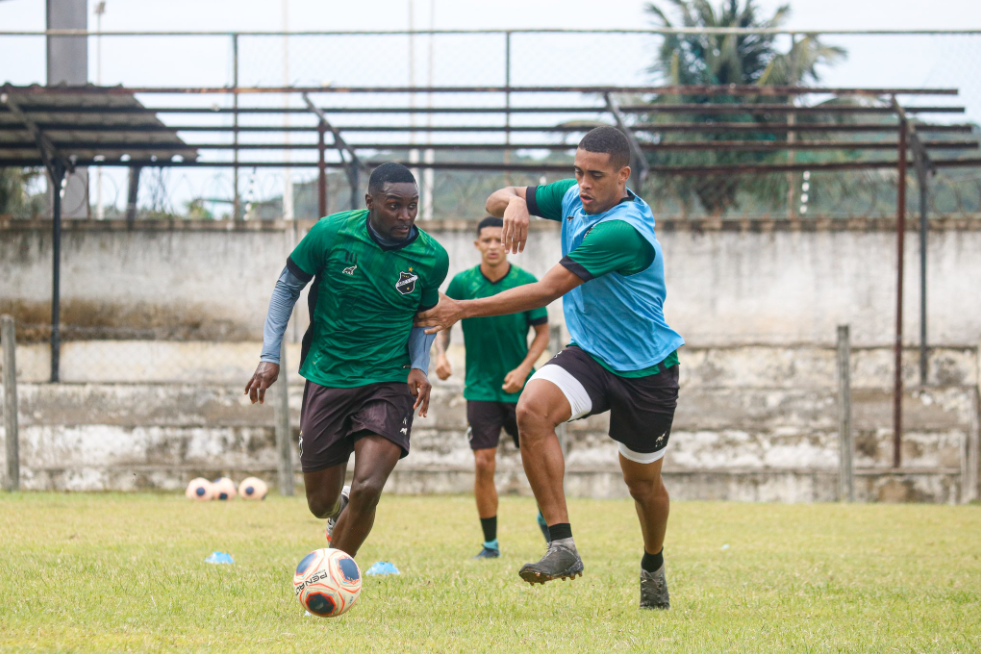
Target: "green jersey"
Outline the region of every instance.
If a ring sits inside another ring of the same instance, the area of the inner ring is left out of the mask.
[[[323,386],[338,388],[352,388],[380,382],[406,382],[409,371],[408,339],[415,314],[438,304],[438,289],[448,271],[448,255],[442,246],[420,229],[407,241],[391,248],[377,243],[368,230],[368,209],[332,214],[320,220],[294,249],[287,262],[292,273],[304,282],[315,278],[310,294],[311,328],[304,340],[304,355],[300,370],[301,376]]]
[[[527,338],[529,327],[547,323],[547,310],[543,307],[524,312],[506,315],[463,319],[462,323],[466,352],[466,371],[464,396],[467,400],[517,402],[520,393],[505,393],[502,387],[507,374],[523,362],[528,353]],[[533,275],[512,264],[505,276],[493,283],[484,276],[479,265],[454,276],[447,290],[447,296],[456,300],[469,300],[489,297],[506,290],[538,281]]]

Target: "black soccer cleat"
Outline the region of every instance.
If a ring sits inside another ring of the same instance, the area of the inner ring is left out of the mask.
[[[559,579],[573,579],[582,575],[584,568],[581,558],[574,547],[570,548],[559,545],[551,544],[546,553],[538,563],[524,565],[519,572],[519,576],[525,581],[531,584],[543,584],[548,581]]]
[[[670,608],[670,602],[665,573],[665,566],[662,564],[658,570],[652,573],[642,569],[640,575],[640,608],[645,609],[656,609],[665,610]]]

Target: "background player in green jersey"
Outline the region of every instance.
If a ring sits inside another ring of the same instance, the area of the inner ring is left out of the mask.
[[[494,481],[497,448],[502,428],[512,437],[515,447],[519,446],[515,407],[522,389],[534,370],[534,363],[547,347],[549,337],[547,311],[543,306],[526,312],[500,316],[462,320],[466,351],[466,373],[464,395],[467,401],[468,435],[475,459],[474,493],[484,537],[483,550],[474,558],[495,558],[501,556],[497,535],[498,496]],[[490,296],[512,288],[537,281],[534,276],[509,262],[501,241],[502,223],[501,218],[487,217],[478,224],[475,246],[481,253],[481,264],[455,275],[447,290],[447,296],[460,301]],[[436,342],[437,359],[436,372],[440,379],[446,379],[453,373],[445,351],[450,341],[450,331],[439,333]],[[529,326],[536,334],[529,348],[527,340]],[[547,539],[547,527],[540,513],[539,522]]]
[[[419,191],[411,172],[400,164],[386,163],[373,170],[365,200],[367,209],[335,214],[319,220],[292,252],[274,290],[264,329],[263,349],[258,368],[244,389],[254,403],[263,401],[266,389],[278,378],[280,347],[290,314],[304,284],[314,280],[309,296],[311,324],[303,340],[300,374],[307,379],[301,412],[300,455],[308,505],[314,516],[328,519],[327,534],[331,546],[355,556],[370,531],[382,489],[399,459],[407,455],[414,411],[425,417],[431,388],[427,376],[432,339],[411,324],[417,312],[437,305],[439,287],[448,272],[447,253],[433,238],[415,226]],[[356,456],[352,487],[344,487],[346,468],[352,451]]]
[[[487,201],[487,213],[504,217],[504,248],[520,252],[526,243],[529,214],[560,222],[563,258],[540,281],[484,298],[462,301],[442,298],[438,307],[421,315],[415,322],[444,330],[460,319],[528,311],[562,297],[565,322],[573,342],[533,375],[517,406],[523,465],[549,527],[549,549],[539,562],[524,565],[518,574],[530,584],[581,576],[584,566],[573,539],[563,490],[564,458],[554,430],[562,422],[610,411],[610,437],[617,442],[623,479],[635,503],[643,540],[640,579],[641,608],[667,609],[669,604],[663,552],[670,500],[660,474],[679,393],[677,351],[685,342],[665,321],[663,307],[666,295],[663,254],[655,233],[655,221],[649,205],[628,189],[630,146],[625,136],[614,127],[599,127],[588,132],[579,143],[574,160],[575,179],[537,187],[508,187],[493,193]]]

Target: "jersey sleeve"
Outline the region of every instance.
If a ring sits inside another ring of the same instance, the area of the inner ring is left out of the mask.
[[[530,214],[551,220],[559,221],[563,220],[562,200],[569,189],[576,185],[575,179],[568,179],[555,182],[551,184],[539,186],[529,186],[526,190],[526,202]]]
[[[638,273],[648,268],[655,259],[655,248],[632,225],[622,220],[609,220],[596,225],[585,237],[582,243],[559,262],[559,263],[586,282],[592,279],[614,272],[627,276]]]
[[[463,296],[463,285],[460,274],[457,274],[451,281],[446,291],[447,296],[454,300],[461,300],[465,299]]]
[[[547,309],[544,307],[540,307],[527,312],[526,313],[526,321],[529,326],[535,326],[548,323],[548,318]]]
[[[422,291],[422,295],[420,303],[419,311],[424,311],[435,307],[439,301],[439,288],[443,283],[448,272],[448,255],[442,247],[438,245],[437,259],[432,271]]]
[[[330,238],[329,233],[330,223],[329,219],[322,219],[315,224],[294,249],[287,259],[287,266],[291,273],[304,283],[309,281],[321,271],[325,264],[330,245]]]

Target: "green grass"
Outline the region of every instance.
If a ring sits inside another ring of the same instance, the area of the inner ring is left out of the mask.
[[[0,494],[0,652],[318,652],[494,652],[981,652],[981,507],[905,505],[799,506],[720,503],[674,503],[666,552],[673,609],[668,612],[642,612],[637,608],[640,540],[633,508],[629,501],[572,501],[572,524],[585,564],[584,578],[530,587],[517,578],[517,567],[540,556],[543,550],[531,499],[504,497],[499,518],[503,557],[497,561],[471,562],[481,539],[471,497],[383,497],[374,531],[358,557],[363,570],[379,559],[392,561],[402,570],[400,577],[366,578],[359,604],[348,614],[332,621],[305,616],[292,594],[292,570],[306,552],[323,545],[323,522],[312,518],[301,499],[272,498],[258,505],[244,502],[193,504],[181,497],[107,494]],[[229,551],[237,562],[229,567],[206,564],[203,559],[213,550]]]

